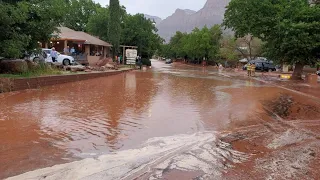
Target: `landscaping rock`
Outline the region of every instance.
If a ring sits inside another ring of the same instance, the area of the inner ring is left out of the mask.
[[[106,59],[102,59],[98,61],[96,65],[99,67],[105,66],[106,64],[112,62],[112,58],[104,58]]]
[[[70,72],[84,71],[86,70],[86,67],[81,65],[77,65],[73,66],[68,66],[67,65],[66,70],[72,71]]]
[[[109,64],[109,63],[105,65],[106,68],[111,69],[115,69],[115,66],[113,64]]]
[[[1,60],[0,63],[0,73],[24,73],[28,71],[28,65],[26,61],[25,60],[17,59],[15,60]]]

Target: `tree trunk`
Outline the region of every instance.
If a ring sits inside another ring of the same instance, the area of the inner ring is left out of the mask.
[[[293,80],[301,80],[302,78],[302,74],[304,66],[304,64],[299,62],[300,63],[297,63],[295,64],[295,68],[291,78]]]

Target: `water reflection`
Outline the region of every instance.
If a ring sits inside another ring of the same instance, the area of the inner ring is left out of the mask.
[[[135,71],[119,75],[47,87],[36,90],[31,90],[4,94],[0,94],[0,133],[4,135],[0,137],[0,168],[6,174],[0,174],[0,178],[11,176],[30,170],[53,165],[79,158],[94,157],[111,152],[137,147],[149,138],[173,136],[179,134],[188,134],[206,130],[224,131],[258,124],[262,121],[271,121],[271,116],[267,113],[266,108],[276,111],[268,106],[268,102],[277,101],[281,94],[292,98],[294,103],[300,102],[299,106],[292,105],[288,111],[287,118],[300,114],[297,118],[306,118],[311,116],[300,112],[312,112],[315,119],[320,117],[319,106],[310,106],[311,102],[302,103],[306,100],[282,89],[271,87],[267,87],[258,82],[250,80],[238,80],[220,76],[216,70],[199,67],[181,66],[172,66],[154,63],[154,68],[143,71]],[[282,106],[286,101],[277,105]]]

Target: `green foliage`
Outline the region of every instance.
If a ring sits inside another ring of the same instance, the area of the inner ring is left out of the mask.
[[[109,8],[107,7],[102,7],[97,9],[97,13],[90,16],[87,26],[87,31],[97,36],[103,40],[108,41],[109,41],[108,32],[110,19],[109,14]]]
[[[51,35],[62,20],[63,18],[63,8],[60,8],[60,5],[64,3],[64,0],[30,0],[28,1],[23,0],[19,1],[10,1],[10,3],[0,2],[0,41],[3,43],[0,47],[0,57],[13,58],[17,58],[21,57],[23,52],[31,50],[38,47],[38,41],[45,41],[49,39]]]
[[[150,58],[151,56],[155,54],[156,50],[160,48],[160,44],[161,44],[163,40],[156,33],[157,30],[154,25],[153,22],[145,18],[143,14],[138,14],[134,15],[126,15],[124,18],[124,23],[122,24],[121,43],[127,45],[134,46],[138,46],[138,52],[142,57],[146,57]]]
[[[121,44],[131,46],[138,46],[138,53],[143,57],[150,57],[155,54],[156,50],[160,49],[160,45],[162,44],[163,40],[156,33],[157,30],[154,25],[153,22],[145,18],[143,14],[130,15],[126,13],[125,7],[122,6],[120,10],[121,28],[120,39],[117,45]],[[115,49],[119,50],[112,41],[118,40],[113,37],[109,34],[114,33],[112,29],[112,24],[110,13],[111,5],[110,7],[98,8],[97,13],[91,16],[88,23],[87,30],[92,34],[98,36],[104,40],[112,43]],[[118,34],[120,31],[117,31]]]
[[[219,54],[220,58],[225,59],[223,60],[236,61],[238,60],[238,57],[236,51],[238,47],[237,45],[236,38],[229,36],[225,36],[221,41],[221,46]]]
[[[90,17],[96,14],[98,10],[101,6],[91,0],[66,0],[66,3],[61,4],[60,8],[61,7],[65,6],[64,11],[65,14],[64,19],[64,26],[65,26],[74,30],[79,31],[85,31],[87,30],[87,26]]]
[[[289,1],[283,0],[263,0],[259,1],[253,0],[232,0],[229,5],[226,11],[224,24],[229,28],[232,28],[238,38],[245,35],[250,34],[263,40],[265,44],[266,55],[272,59],[282,63],[295,64],[301,66],[308,64],[314,64],[316,61],[316,54],[318,53],[320,45],[320,8],[319,4],[315,5],[310,5],[307,0],[293,0]],[[300,75],[297,71],[294,73]]]
[[[201,60],[205,58],[210,61],[218,58],[219,54],[220,44],[220,40],[222,37],[222,33],[221,28],[218,24],[209,29],[206,26],[202,29],[195,28],[192,32],[188,34],[186,33],[176,32],[175,36],[172,37],[168,45],[162,45],[160,52],[161,55],[165,57],[179,58],[188,58]]]
[[[118,54],[119,49],[120,45],[121,27],[121,8],[119,2],[119,0],[110,0],[109,12],[110,22],[109,20],[108,36],[112,45],[113,45],[113,53],[114,55]]]
[[[41,63],[31,69],[26,70],[25,72],[13,74],[0,74],[0,77],[7,78],[16,78],[31,77],[44,76],[53,75],[57,75],[62,74],[62,72],[56,68],[50,67],[52,66],[45,64]]]

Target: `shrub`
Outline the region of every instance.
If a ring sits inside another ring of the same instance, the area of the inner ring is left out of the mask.
[[[24,73],[28,71],[28,65],[26,61],[25,60],[21,60],[17,59],[18,60],[1,60],[0,63],[0,73],[11,73],[15,74]]]

